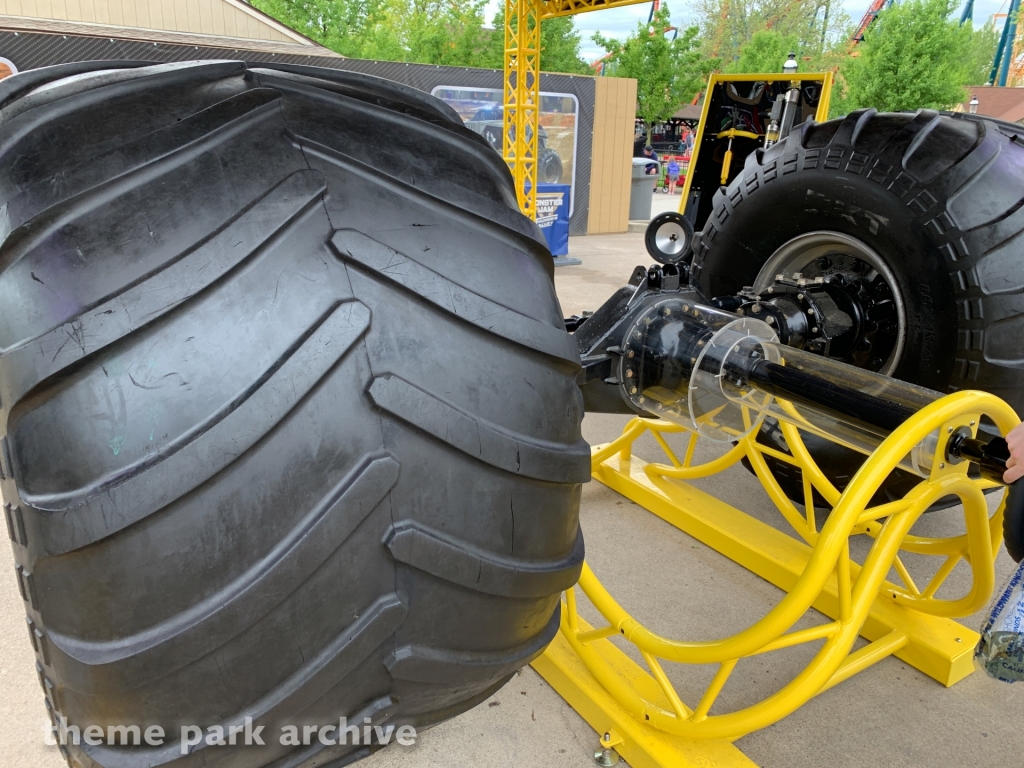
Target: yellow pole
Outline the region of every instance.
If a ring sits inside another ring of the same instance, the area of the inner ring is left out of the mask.
[[[505,0],[504,106],[503,156],[512,171],[521,212],[536,220],[536,192],[540,97],[539,92],[540,22],[541,0]]]

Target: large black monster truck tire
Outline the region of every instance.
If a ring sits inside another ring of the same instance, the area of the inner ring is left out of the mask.
[[[696,248],[692,271],[707,297],[731,294],[747,284],[760,288],[778,272],[802,272],[807,278],[823,273],[817,257],[824,253],[852,255],[877,268],[897,304],[902,304],[892,351],[869,366],[907,381],[941,391],[982,388],[1003,398],[1020,412],[1024,405],[1024,128],[980,120],[958,118],[929,111],[893,114],[864,110],[821,124],[809,124],[769,150],[749,156],[742,173],[716,199]],[[842,488],[864,459],[824,440],[808,438],[808,444],[824,469]],[[772,462],[791,497],[803,500],[800,479],[784,464]],[[894,474],[881,497],[900,495],[917,479]]]
[[[474,706],[542,651],[559,627],[559,592],[577,580],[584,553],[578,521],[579,484],[589,476],[589,452],[580,434],[582,403],[575,381],[579,358],[554,296],[552,262],[539,229],[518,212],[511,176],[499,157],[444,104],[410,88],[356,74],[296,67],[250,68],[239,62],[194,62],[125,69],[111,63],[37,71],[30,89],[17,76],[0,84],[0,203],[4,211],[0,264],[0,447],[4,509],[47,708],[73,725],[161,725],[169,736],[164,747],[66,746],[65,757],[80,766],[310,766],[354,760],[376,746],[282,746],[279,726],[338,722],[427,726]],[[177,739],[181,725],[230,726],[248,719],[265,726],[263,747],[198,746],[182,757]]]

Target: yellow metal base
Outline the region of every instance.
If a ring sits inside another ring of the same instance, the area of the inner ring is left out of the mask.
[[[1004,402],[984,393],[959,391],[925,407],[887,438],[868,458],[841,493],[815,463],[794,424],[779,421],[789,452],[756,441],[755,431],[739,436],[730,449],[710,461],[694,464],[699,433],[661,420],[633,418],[615,441],[592,451],[593,477],[785,591],[765,615],[737,634],[713,640],[682,641],[654,633],[620,605],[585,562],[577,585],[563,593],[561,628],[554,642],[534,666],[599,733],[603,746],[616,749],[634,766],[664,767],[750,764],[730,742],[779,721],[816,696],[893,654],[947,686],[970,674],[977,634],[952,620],[975,612],[987,603],[994,588],[994,559],[1002,524],[1002,504],[992,514],[983,492],[987,482],[969,478],[966,465],[942,461],[949,436],[991,418],[1003,435],[1019,422]],[[741,660],[810,643],[820,643],[806,666],[787,683],[759,702],[736,709],[715,705]],[[746,458],[792,533],[781,531],[693,487],[688,481],[726,470]],[[931,444],[931,471],[901,499],[871,506],[878,487],[912,450]],[[963,534],[934,539],[910,533],[916,521],[938,498],[957,497],[962,504]],[[717,665],[712,679],[698,699],[694,690],[677,691],[663,663]],[[766,463],[766,455],[802,470],[803,512],[787,497]],[[939,597],[936,592],[961,562],[971,571],[970,588],[958,597]],[[647,434],[662,448],[669,463],[648,464],[633,456],[633,442]],[[607,624],[590,627],[576,610],[579,593]],[[833,509],[820,528],[813,512],[813,492],[818,492]],[[861,565],[850,557],[850,539],[864,535],[869,548]],[[814,609],[832,619],[793,629]],[[901,557],[902,553],[941,562],[934,571]],[[625,655],[616,645],[629,642],[637,655]],[[785,402],[793,419],[800,424],[801,413]],[[894,569],[902,585],[885,579]],[[858,635],[870,641],[856,648]]]
[[[575,652],[560,631],[544,653],[531,666],[598,732],[602,745],[614,748],[632,768],[753,768],[757,765],[726,740],[689,740],[645,726],[629,714],[597,680]],[[593,641],[592,646],[614,670],[628,679],[640,691],[652,700],[669,705],[655,680],[607,640]],[[580,618],[580,629],[592,629]]]
[[[635,457],[622,461],[614,454],[595,469],[596,479],[780,588],[789,592],[803,572],[813,551],[810,546],[752,517],[683,481],[660,477],[652,479],[644,471],[645,463]],[[949,687],[973,672],[972,654],[979,637],[976,632],[950,619],[928,615],[894,603],[892,596],[899,588],[885,581],[859,634],[869,640],[879,640],[897,629],[907,636],[907,643],[893,655]],[[812,606],[833,619],[840,617],[837,580],[833,574]],[[851,562],[851,578],[856,579],[860,566]]]

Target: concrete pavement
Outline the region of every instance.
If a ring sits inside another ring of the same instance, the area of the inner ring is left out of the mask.
[[[674,195],[670,195],[660,192],[653,193],[652,198],[652,218],[662,212],[670,210],[674,211],[678,210],[681,198],[681,186]]]
[[[652,193],[651,214],[651,219],[665,211],[678,211],[681,199],[681,187],[675,194],[669,195],[659,191]],[[629,222],[629,231],[632,233],[642,233],[647,229],[643,221],[637,220]]]
[[[869,765],[914,768],[954,766],[1015,766],[1024,763],[1024,686],[1000,685],[976,673],[948,690],[892,657],[818,697],[780,723],[740,739],[736,745],[758,764],[775,768],[858,768]],[[583,488],[581,515],[590,565],[622,604],[659,633],[684,639],[708,639],[733,632],[757,619],[781,598],[783,593],[603,486],[592,482]],[[596,734],[530,669],[525,669],[485,704],[422,734],[415,748],[390,747],[360,764],[368,768],[475,768],[539,766],[591,766]],[[41,745],[44,710],[9,548],[0,548],[0,592],[0,754],[0,768],[59,768],[63,763],[55,749]],[[648,263],[640,234],[571,238],[570,252],[584,263],[556,271],[556,286],[566,315],[595,308],[626,280],[635,265]],[[806,662],[807,648],[759,656],[735,674],[721,701],[726,708],[754,702],[784,684]],[[753,476],[738,467],[698,483],[702,488],[776,525],[778,516]],[[584,420],[584,436],[592,443],[608,442],[620,432],[626,417],[593,414]],[[925,535],[948,534],[958,526],[956,509],[928,514],[919,525]],[[708,678],[708,669],[669,666],[667,672],[683,691]],[[1013,566],[1004,551],[997,562],[997,580],[1005,580]],[[655,459],[655,445],[649,440],[636,446],[641,458]],[[948,586],[951,594],[965,586],[964,575],[955,573]],[[982,619],[980,613],[962,622],[976,628]],[[667,202],[679,199],[656,195]]]

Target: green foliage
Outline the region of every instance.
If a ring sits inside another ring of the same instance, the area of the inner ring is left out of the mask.
[[[384,55],[371,57],[389,60],[457,66],[486,66],[489,58],[491,31],[483,29],[483,14],[484,0],[464,4],[438,0],[389,0],[389,25],[398,39],[399,45],[395,51],[383,51]]]
[[[903,0],[880,13],[868,29],[858,48],[858,56],[849,60],[841,70],[846,83],[846,108],[874,107],[880,111],[914,110],[924,108],[948,108],[965,100],[967,91],[964,86],[977,78],[980,53],[972,53],[974,33],[969,25],[961,27],[951,15],[957,5],[957,0]]]
[[[762,73],[781,72],[789,53],[797,51],[800,46],[799,37],[793,33],[787,35],[771,30],[758,30],[739,50],[739,57],[728,64],[724,71],[728,73]]]
[[[668,6],[662,6],[649,24],[641,21],[634,32],[623,42],[603,37],[598,31],[592,39],[609,53],[609,70],[614,76],[635,78],[638,82],[637,95],[637,114],[648,126],[668,119],[703,87],[707,77],[717,62],[708,60],[701,54],[697,27],[691,27],[672,39],[663,32],[670,26]]]
[[[970,78],[967,82],[968,85],[980,85],[987,82],[991,69],[999,39],[999,34],[993,23],[988,23],[972,31],[970,46],[967,58],[970,64]]]
[[[253,6],[327,47],[343,55],[360,58],[371,57],[369,53],[380,48],[397,47],[398,42],[387,28],[388,0],[252,0]]]
[[[778,72],[790,51],[797,52],[801,71],[821,71],[820,67],[827,67],[845,47],[848,36],[849,19],[842,10],[841,0],[694,0],[692,6],[703,34],[703,44],[706,57],[724,60],[727,72]]]
[[[592,69],[580,56],[581,38],[575,26],[574,18],[570,16],[545,19],[541,24],[541,66],[543,71],[576,74],[593,74]]]
[[[482,28],[484,0],[461,5],[443,0],[253,0],[253,5],[334,51],[350,57],[463,66],[488,66],[493,31]]]

